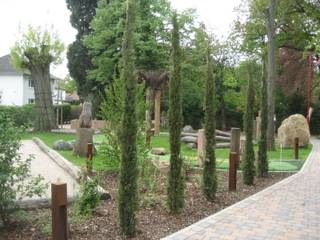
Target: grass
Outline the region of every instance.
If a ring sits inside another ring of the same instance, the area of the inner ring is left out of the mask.
[[[268,151],[269,167],[270,171],[295,171],[299,170],[308,156],[313,146],[309,145],[308,147],[300,148],[299,155],[300,153],[300,160],[294,160],[294,153],[293,149],[287,148],[280,151],[279,147],[277,147],[277,151]],[[38,137],[51,148],[53,147],[53,143],[58,140],[63,140],[67,141],[74,140],[74,135],[57,133],[28,133],[23,136],[23,139],[31,139],[34,137]],[[115,166],[110,165],[103,156],[98,154],[94,157],[93,166],[96,171],[117,170]],[[222,169],[228,169],[229,149],[217,149],[216,152],[217,164],[217,168]],[[160,147],[165,148],[168,153],[170,153],[169,139],[167,133],[153,138],[152,139],[151,147]],[[197,165],[197,149],[191,149],[187,147],[187,144],[183,143],[181,149],[183,157],[190,159],[193,166]],[[86,159],[82,157],[78,157],[73,155],[72,151],[57,151],[63,156],[77,166],[84,167]],[[101,142],[105,141],[104,135],[94,135],[94,142]],[[170,156],[169,154],[165,156],[161,156],[160,160],[169,160]],[[255,150],[257,151],[258,147],[256,145]]]

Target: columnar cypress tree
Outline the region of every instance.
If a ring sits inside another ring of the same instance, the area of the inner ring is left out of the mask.
[[[172,20],[173,25],[172,36],[172,55],[173,67],[170,80],[169,87],[169,122],[170,144],[171,155],[170,160],[170,170],[169,174],[168,195],[168,206],[171,212],[177,212],[183,207],[184,203],[184,177],[182,171],[183,160],[180,155],[181,143],[180,143],[182,124],[182,108],[181,85],[181,52],[180,45],[179,26],[177,18],[177,13],[174,13]]]
[[[254,109],[254,92],[252,74],[252,68],[251,64],[249,64],[248,69],[248,87],[247,92],[246,111],[244,117],[244,128],[246,137],[245,152],[244,160],[243,165],[243,173],[244,183],[248,185],[252,185],[254,183],[255,169],[254,163],[255,159],[255,157],[253,145],[253,128],[254,112],[253,107]]]
[[[135,17],[135,0],[127,0],[127,8],[126,27],[124,37],[122,50],[123,60],[123,67],[121,75],[121,80],[124,81],[124,106],[122,120],[122,127],[120,139],[121,143],[121,163],[120,176],[119,199],[119,211],[120,225],[123,233],[129,236],[134,236],[136,229],[136,218],[135,213],[138,207],[138,185],[137,181],[138,179],[137,156],[137,128],[136,97],[137,79],[135,74],[134,57],[134,39]]]
[[[205,126],[206,148],[206,158],[204,163],[203,180],[203,191],[207,199],[211,201],[215,198],[215,194],[217,189],[216,162],[215,155],[215,151],[214,147],[215,143],[215,98],[216,93],[215,88],[215,81],[213,75],[212,62],[210,54],[210,50],[208,46],[207,55],[207,77],[206,84],[205,107]]]
[[[267,136],[268,114],[268,105],[267,90],[266,69],[266,62],[264,57],[263,62],[263,72],[262,77],[261,98],[261,127],[260,129],[261,133],[259,141],[258,159],[257,162],[257,173],[259,177],[267,177],[268,173],[268,169],[267,148]]]

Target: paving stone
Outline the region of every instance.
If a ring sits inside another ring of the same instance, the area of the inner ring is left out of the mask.
[[[184,239],[186,235],[190,236],[190,240],[202,239],[203,240],[208,239],[212,240],[216,239],[223,240],[227,239],[248,240],[263,240],[267,239],[278,240],[320,240],[320,140],[311,139],[314,146],[311,154],[301,170],[296,174],[267,189],[236,204],[220,213],[215,214],[174,234],[163,239],[165,240]]]

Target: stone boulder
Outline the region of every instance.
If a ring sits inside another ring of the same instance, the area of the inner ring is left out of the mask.
[[[182,132],[187,133],[195,133],[198,132],[191,127],[193,126],[188,125],[187,125],[183,128]]]
[[[310,133],[309,126],[306,119],[303,115],[299,114],[295,114],[284,120],[278,130],[278,136],[280,144],[284,147],[294,147],[294,140],[297,136],[299,139],[299,146],[305,146],[309,144],[310,140]]]
[[[73,145],[69,142],[63,140],[59,140],[55,142],[54,141],[53,148],[55,150],[71,150],[73,149]]]
[[[197,137],[190,136],[186,136],[181,138],[181,142],[188,143],[197,143]]]
[[[197,148],[197,144],[195,143],[188,143],[187,146],[189,149],[196,149]]]
[[[166,155],[166,151],[165,148],[152,148],[151,150],[151,154],[156,155]]]

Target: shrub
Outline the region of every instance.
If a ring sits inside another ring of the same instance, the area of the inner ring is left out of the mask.
[[[24,126],[28,126],[28,127],[32,125],[35,119],[35,106],[32,104],[27,104],[29,105],[19,106],[0,106],[0,113],[3,113],[11,119],[15,126],[19,126],[17,127]]]
[[[63,104],[61,105],[54,105],[54,111],[56,115],[57,113],[57,108],[59,108],[59,115],[60,117],[61,106],[63,109],[63,119],[64,123],[66,122],[70,122],[72,120],[71,109],[71,105],[69,104]]]
[[[0,219],[5,227],[10,223],[10,214],[19,208],[15,200],[20,200],[25,197],[41,196],[47,186],[43,184],[41,176],[35,177],[31,177],[30,171],[31,157],[25,160],[20,157],[19,150],[21,146],[20,139],[23,130],[15,126],[15,125],[5,113],[0,112]]]
[[[101,200],[101,194],[98,189],[99,183],[98,179],[97,178],[91,179],[86,178],[88,177],[83,177],[83,182],[82,180],[81,186],[80,195],[75,204],[76,212],[78,215],[83,216],[91,216],[94,210],[99,204]]]

